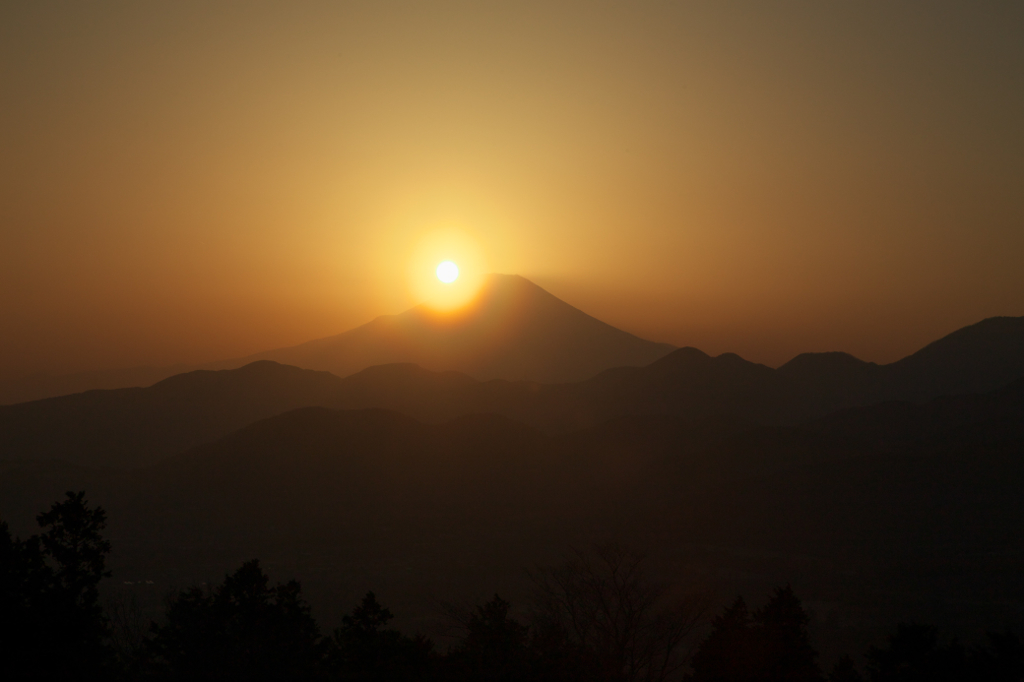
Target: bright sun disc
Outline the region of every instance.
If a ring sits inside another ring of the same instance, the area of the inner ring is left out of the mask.
[[[445,283],[451,283],[455,281],[459,275],[459,271],[457,265],[451,261],[444,261],[437,266],[436,273],[439,280]]]

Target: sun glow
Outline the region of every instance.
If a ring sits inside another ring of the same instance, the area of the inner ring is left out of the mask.
[[[459,275],[459,270],[456,264],[449,260],[447,260],[442,262],[437,266],[436,273],[438,279],[442,282],[449,284],[455,281]]]
[[[449,227],[443,227],[423,232],[410,253],[409,270],[410,291],[415,299],[438,311],[450,311],[460,308],[473,299],[480,287],[488,270],[487,265],[478,241],[472,233],[466,230]]]

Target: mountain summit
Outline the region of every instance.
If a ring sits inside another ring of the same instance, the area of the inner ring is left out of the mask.
[[[521,276],[490,274],[475,299],[464,308],[453,312],[439,312],[423,304],[397,315],[382,316],[349,332],[287,348],[269,351],[231,363],[236,365],[259,360],[270,360],[303,368],[329,371],[343,377],[375,365],[412,362],[434,371],[457,370],[481,380],[500,379],[558,383],[581,381],[611,367],[648,365],[673,350],[671,345],[647,341],[595,319],[554,296]]]

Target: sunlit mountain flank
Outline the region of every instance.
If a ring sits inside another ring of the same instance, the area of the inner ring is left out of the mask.
[[[490,275],[475,299],[463,308],[439,313],[424,304],[398,315],[381,317],[344,334],[246,358],[242,362],[266,359],[310,369],[325,370],[342,377],[374,365],[407,361],[435,371],[455,370],[482,380],[492,379],[523,380],[553,383],[580,381],[611,367],[647,365],[672,350],[670,345],[650,342],[618,330],[568,305],[522,277],[511,275]]]

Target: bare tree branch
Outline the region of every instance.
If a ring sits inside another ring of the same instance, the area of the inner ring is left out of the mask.
[[[587,552],[576,549],[559,566],[541,567],[529,573],[534,589],[532,616],[536,626],[560,632],[572,643],[592,656],[607,678],[635,682],[659,682],[680,677],[690,655],[689,637],[707,616],[706,600],[693,597],[671,598],[667,587],[651,581],[645,573],[645,556],[616,545],[600,545]]]

